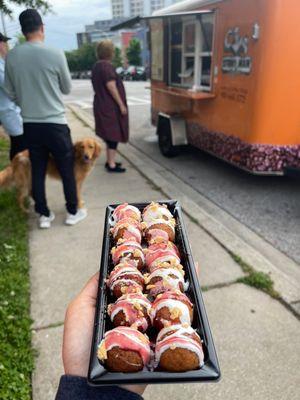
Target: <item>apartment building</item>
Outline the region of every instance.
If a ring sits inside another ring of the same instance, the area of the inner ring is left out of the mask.
[[[127,17],[128,18],[133,17],[138,15],[142,16],[146,16],[151,15],[155,11],[171,5],[181,0],[111,0],[111,5],[112,17],[115,18]]]

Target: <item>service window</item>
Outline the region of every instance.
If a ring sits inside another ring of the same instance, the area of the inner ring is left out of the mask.
[[[190,88],[194,90],[200,90],[211,91],[211,75],[213,47],[214,17],[214,13],[207,13],[190,16],[170,17],[169,20],[169,85]]]

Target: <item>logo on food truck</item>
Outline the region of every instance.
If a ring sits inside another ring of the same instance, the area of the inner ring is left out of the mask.
[[[228,30],[225,36],[224,45],[224,52],[225,54],[222,61],[222,70],[224,73],[241,74],[250,74],[252,65],[252,58],[248,56],[249,37],[240,35],[240,27],[236,27]]]

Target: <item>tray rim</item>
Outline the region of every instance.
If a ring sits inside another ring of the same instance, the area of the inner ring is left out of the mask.
[[[93,373],[95,359],[99,362],[97,358],[97,349],[98,345],[96,341],[98,335],[100,315],[105,313],[103,305],[105,295],[102,297],[102,284],[106,277],[101,276],[101,271],[103,266],[108,265],[109,251],[110,235],[109,217],[113,209],[122,203],[109,204],[106,208],[104,226],[99,274],[100,272],[98,287],[92,340],[87,381],[90,386],[102,386],[124,384],[165,384],[189,382],[194,383],[216,382],[220,380],[221,376],[221,372],[208,318],[205,307],[200,284],[197,274],[190,244],[188,240],[186,227],[181,206],[178,200],[169,199],[165,200],[154,201],[157,203],[164,204],[174,207],[177,211],[183,234],[182,233],[183,244],[185,248],[186,256],[190,265],[189,271],[193,281],[195,302],[201,321],[203,329],[202,333],[205,337],[207,351],[209,358],[201,369],[194,371],[190,371],[178,373],[159,371],[155,372],[149,371],[142,371],[135,373],[126,373],[108,372],[100,376]],[[127,203],[142,209],[152,202],[143,201],[145,202],[129,202]],[[201,374],[195,378],[195,373]]]

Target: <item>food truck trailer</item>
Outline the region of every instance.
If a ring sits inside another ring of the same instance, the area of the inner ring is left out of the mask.
[[[152,122],[156,125],[160,150],[166,156],[174,156],[182,145],[191,144],[249,172],[263,174],[284,174],[287,170],[300,169],[300,7],[299,0],[187,0],[156,12],[148,20],[150,29]]]

